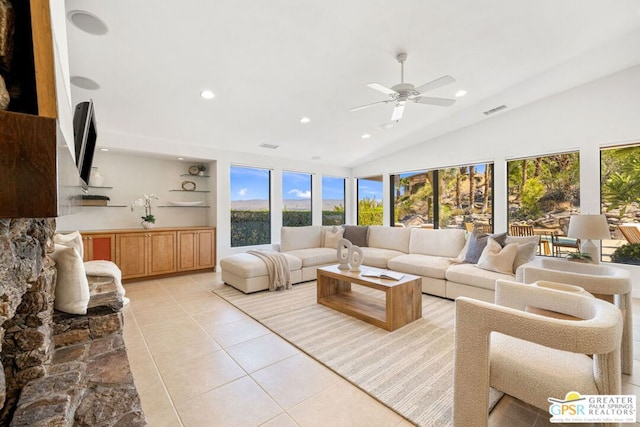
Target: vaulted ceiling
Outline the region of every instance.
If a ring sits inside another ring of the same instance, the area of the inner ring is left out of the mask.
[[[386,0],[161,0],[66,0],[67,13],[85,11],[105,22],[107,30],[104,34],[90,34],[67,20],[70,76],[90,78],[100,86],[94,90],[72,85],[73,103],[94,98],[101,136],[100,145],[110,146],[131,136],[127,149],[146,151],[156,141],[205,147],[351,166],[498,115],[559,92],[640,63],[640,3],[636,0],[542,0],[536,1],[514,0]],[[409,103],[400,122],[390,122],[393,104],[383,104],[359,111],[348,111],[353,107],[385,99],[385,95],[365,86],[373,81],[389,87],[400,82],[400,67],[395,58],[399,52],[408,52],[403,78],[417,86],[448,74],[458,81],[429,92],[429,96],[451,98],[462,88],[468,92],[449,108]],[[482,113],[503,104],[508,108],[489,117]],[[199,95],[205,88],[215,92],[215,98],[206,101]],[[264,143],[280,146],[273,151],[258,146]],[[301,124],[301,117],[310,117],[310,123]],[[87,20],[81,15],[75,17],[80,24]]]

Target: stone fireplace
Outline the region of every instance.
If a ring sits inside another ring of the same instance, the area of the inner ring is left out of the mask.
[[[55,230],[55,219],[0,219],[0,395],[0,425],[23,426],[41,425],[108,426],[122,425],[141,426],[146,424],[129,365],[122,335],[122,296],[118,294],[112,278],[89,277],[91,298],[87,315],[73,315],[54,311],[56,266],[48,255],[54,248],[52,240]]]

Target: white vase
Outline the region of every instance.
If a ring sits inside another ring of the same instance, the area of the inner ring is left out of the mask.
[[[141,224],[143,228],[148,229],[152,228],[156,225],[154,223],[146,221],[142,221]]]
[[[99,187],[103,186],[104,182],[104,176],[102,176],[97,167],[92,167],[89,179],[89,183],[88,184],[92,186]]]
[[[352,243],[348,240],[343,238],[338,241],[337,248],[337,256],[339,264],[337,269],[344,270],[349,270],[350,268],[349,264],[350,250],[351,246],[352,248]]]
[[[361,248],[353,244],[349,250],[349,263],[351,267],[351,272],[359,272],[363,261],[363,252]]]

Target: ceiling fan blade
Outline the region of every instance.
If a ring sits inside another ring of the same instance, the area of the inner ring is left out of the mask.
[[[357,111],[371,107],[379,104],[391,102],[391,100],[382,100],[384,101],[380,101],[364,105],[356,107],[350,109],[350,111]]]
[[[377,83],[370,83],[366,85],[370,88],[388,95],[393,95],[398,93],[396,91],[381,84]]]
[[[405,103],[403,102],[398,102],[395,106],[395,107],[392,114],[391,121],[398,121],[402,118],[404,109],[405,107]]]
[[[453,99],[442,98],[426,97],[419,96],[414,99],[414,102],[425,104],[440,106],[447,107],[452,106],[456,101]]]
[[[455,82],[456,80],[452,76],[446,75],[439,78],[415,88],[416,91],[421,94],[426,92]]]

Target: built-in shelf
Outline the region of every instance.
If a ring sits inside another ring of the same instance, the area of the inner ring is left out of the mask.
[[[186,173],[188,174],[182,174],[179,176],[186,177],[211,177],[208,175],[196,175],[190,174]]]
[[[196,193],[200,192],[201,193],[208,193],[211,191],[207,190],[191,190],[175,189],[171,189],[168,191],[173,192],[181,192]]]
[[[90,185],[87,187],[91,188],[106,189],[113,189],[113,187],[111,186],[94,186]]]
[[[97,207],[101,208],[108,207],[119,207],[117,208],[124,207],[129,207],[126,205],[82,205],[82,207],[91,207],[89,208]]]
[[[208,208],[211,206],[207,205],[196,205],[186,206],[168,205],[159,205],[156,207],[179,208]]]

